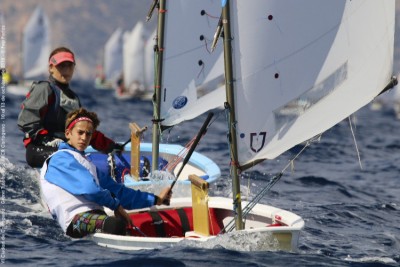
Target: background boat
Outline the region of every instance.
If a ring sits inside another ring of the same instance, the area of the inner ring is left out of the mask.
[[[22,64],[23,68],[20,80],[10,83],[7,87],[7,92],[14,94],[26,95],[31,85],[34,80],[43,80],[48,78],[48,58],[51,50],[50,37],[50,25],[48,17],[40,6],[37,6],[23,30],[23,39],[21,55]]]
[[[124,41],[123,46],[123,75],[122,82],[121,86],[116,89],[116,94],[115,94],[118,99],[128,99],[139,96],[142,91],[143,93],[144,89],[144,51],[145,41],[147,37],[147,33],[144,27],[143,22],[139,21],[133,28],[130,32],[125,32],[123,37]]]
[[[187,150],[183,146],[175,144],[160,144],[160,156],[163,160],[160,164],[160,172],[151,173],[151,169],[147,167],[145,176],[138,177],[131,173],[131,143],[127,143],[123,153],[119,156],[114,156],[115,161],[120,162],[121,160],[126,168],[120,168],[117,174],[118,178],[118,182],[124,183],[126,186],[144,191],[151,191],[158,190],[167,185],[172,183],[175,178],[178,178],[178,183],[182,186],[173,192],[176,196],[185,197],[190,196],[190,182],[188,178],[190,174],[195,174],[211,184],[216,182],[221,175],[220,169],[213,160],[195,151],[182,169],[182,153]],[[110,172],[110,168],[108,164],[108,155],[102,154],[90,147],[86,149],[92,162],[101,167],[105,171]],[[148,160],[150,165],[152,164],[151,156],[152,148],[152,143],[140,143],[140,156],[144,157]]]
[[[118,81],[122,75],[123,57],[123,32],[121,28],[117,28],[110,37],[107,41],[104,47],[103,60],[102,64],[99,67],[98,72],[95,79],[95,89],[115,89]]]

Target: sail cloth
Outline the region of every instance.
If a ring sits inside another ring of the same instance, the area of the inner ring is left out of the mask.
[[[392,75],[395,15],[395,0],[354,0],[350,1],[340,0],[331,1],[309,0],[253,0],[251,1],[231,1],[231,26],[233,38],[234,94],[236,109],[238,150],[239,164],[243,166],[257,160],[272,159],[296,145],[330,128],[368,103],[389,83]]]
[[[22,54],[23,60],[23,78],[25,79],[42,78],[48,76],[48,58],[51,50],[50,43],[50,26],[48,18],[40,6],[38,6],[34,11],[26,25],[23,32]]]
[[[104,51],[104,73],[106,81],[116,81],[122,73],[123,57],[123,33],[121,28],[117,28],[110,37],[106,43]]]
[[[221,12],[221,2],[217,0],[174,0],[165,2],[167,6],[165,36],[161,96],[161,106],[160,110],[163,126],[170,126],[186,120],[192,119],[213,108],[222,107],[225,99],[223,68],[223,60],[217,60],[222,54],[222,42],[219,43],[215,50],[211,53],[211,45]]]
[[[144,62],[145,86],[145,90],[149,92],[153,92],[154,90],[154,68],[155,64],[154,53],[154,46],[156,43],[157,28],[151,34],[145,43],[144,54]]]
[[[124,34],[123,57],[123,67],[124,83],[125,87],[134,90],[141,90],[144,85],[144,47],[146,38],[147,38],[145,29],[142,21],[138,21],[135,25],[131,32],[127,32]]]

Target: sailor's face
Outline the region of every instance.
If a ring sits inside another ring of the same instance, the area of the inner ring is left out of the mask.
[[[75,124],[72,129],[67,129],[66,132],[66,138],[68,139],[68,143],[75,148],[80,151],[83,151],[89,146],[93,132],[93,126],[92,122],[86,121],[80,121]]]
[[[64,84],[68,84],[71,80],[74,72],[75,66],[74,62],[65,61],[55,66],[56,65],[51,64],[49,66],[49,73],[52,75],[55,80],[59,82]]]

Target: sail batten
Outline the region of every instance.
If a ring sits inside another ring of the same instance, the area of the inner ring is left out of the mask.
[[[231,10],[234,58],[235,94],[239,164],[243,166],[256,161],[275,158],[292,147],[313,137],[330,128],[368,103],[388,84],[392,75],[394,32],[394,0],[370,1],[323,1],[313,0],[272,1],[253,0],[244,2],[233,1]]]

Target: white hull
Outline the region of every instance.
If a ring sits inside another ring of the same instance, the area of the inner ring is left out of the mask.
[[[135,250],[160,248],[173,245],[186,240],[193,243],[194,247],[200,245],[206,241],[210,241],[215,238],[223,238],[224,235],[234,235],[239,233],[245,237],[248,236],[249,243],[254,243],[253,234],[257,234],[257,239],[262,237],[263,242],[258,242],[257,247],[252,247],[252,250],[257,250],[261,251],[268,250],[276,250],[295,251],[298,246],[299,235],[304,226],[304,220],[294,213],[270,206],[261,204],[257,204],[246,218],[246,222],[244,230],[218,235],[206,236],[199,235],[193,232],[187,232],[185,237],[155,237],[133,236],[121,236],[99,233],[93,235],[88,238],[101,246],[124,250]],[[218,214],[224,216],[223,223],[224,226],[232,220],[232,199],[217,197],[209,197],[208,207],[216,209]],[[156,209],[152,207],[152,210],[166,210],[192,206],[191,198],[173,198],[169,207],[163,206]],[[218,245],[224,246],[224,242],[221,240]],[[243,207],[248,203],[243,202]],[[246,243],[239,246],[246,246]],[[279,226],[274,226],[277,224],[282,224]]]
[[[94,88],[100,90],[114,90],[114,88],[111,82],[105,82],[101,83],[99,82],[95,82],[94,84]]]
[[[134,92],[128,91],[121,93],[120,93],[116,91],[115,93],[115,97],[119,100],[124,100],[137,99],[144,100],[148,101],[152,99],[153,95],[153,92],[147,91],[136,91]]]
[[[26,81],[28,82],[24,82],[15,84],[10,84],[6,85],[6,92],[15,95],[21,95],[26,96],[27,94],[28,93],[33,81]]]

